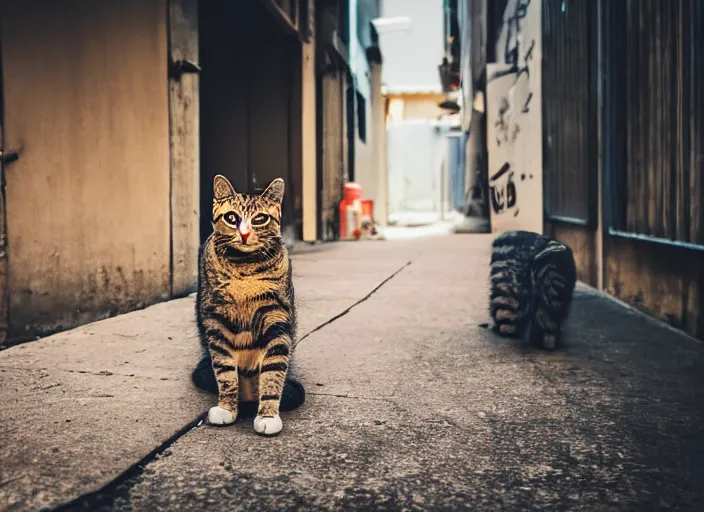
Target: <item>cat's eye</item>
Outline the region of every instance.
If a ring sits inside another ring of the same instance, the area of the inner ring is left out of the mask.
[[[255,226],[260,227],[264,226],[268,224],[270,220],[270,216],[266,214],[262,213],[258,213],[252,220],[252,225]]]
[[[239,218],[237,214],[233,212],[227,212],[223,217],[224,221],[228,224],[235,227],[237,226],[239,222]]]

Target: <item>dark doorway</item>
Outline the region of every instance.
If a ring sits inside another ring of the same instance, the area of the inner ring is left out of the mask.
[[[267,10],[258,2],[200,2],[200,61],[202,69],[200,90],[201,182],[201,241],[211,234],[212,178],[217,174],[225,175],[239,192],[258,193],[274,178],[281,177],[286,181],[287,188],[284,203],[284,232],[287,239],[294,238],[296,221],[293,204],[300,204],[301,178],[294,175],[291,157],[291,116],[294,109],[294,93],[295,65],[299,62],[300,42],[286,33]]]

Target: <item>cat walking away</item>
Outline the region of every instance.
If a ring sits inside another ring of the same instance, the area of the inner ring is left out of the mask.
[[[540,234],[526,231],[511,231],[499,235],[492,244],[490,312],[494,324],[493,328],[500,336],[523,338],[526,334],[531,344],[550,350],[559,346],[564,323],[568,316],[576,280],[576,267],[572,251],[569,247],[555,240]]]
[[[216,425],[226,425],[236,422],[240,402],[258,402],[258,409],[253,430],[262,435],[275,435],[284,428],[279,412],[295,409],[305,401],[304,387],[292,375],[292,355],[296,330],[294,295],[290,258],[281,235],[281,207],[284,191],[284,180],[276,179],[259,195],[237,193],[225,177],[219,175],[214,178],[212,223],[214,231],[201,248],[196,313],[199,332],[204,354],[192,374],[193,381],[199,388],[218,393],[218,405],[208,411],[208,423]]]

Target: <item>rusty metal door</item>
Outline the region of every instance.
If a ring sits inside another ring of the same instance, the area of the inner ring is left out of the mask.
[[[704,94],[704,36],[701,29],[704,24],[704,3],[699,0],[642,1],[634,0],[613,2],[604,0],[606,88],[605,100],[604,253],[604,283],[609,293],[704,340]]]
[[[45,0],[0,3],[5,145],[19,150],[20,158],[6,169],[7,255],[10,267],[6,286],[9,297],[9,338],[20,342],[148,305],[170,297],[169,129],[167,73],[167,5],[161,1],[122,0],[54,2]]]

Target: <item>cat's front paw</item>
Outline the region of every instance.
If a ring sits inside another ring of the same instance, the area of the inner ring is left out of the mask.
[[[208,413],[208,423],[214,425],[228,425],[234,423],[236,418],[236,414],[234,414],[230,411],[219,406],[215,406],[210,409]]]
[[[257,416],[254,420],[254,430],[259,434],[270,436],[278,434],[282,430],[283,426],[282,420],[278,414],[272,417],[267,417]]]

